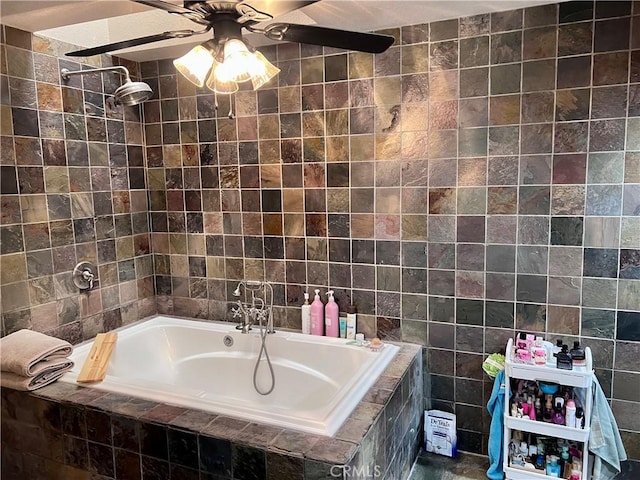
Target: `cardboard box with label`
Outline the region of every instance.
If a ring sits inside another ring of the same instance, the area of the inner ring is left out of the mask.
[[[450,457],[455,457],[457,449],[456,420],[455,414],[450,413],[438,410],[427,410],[424,415],[425,449],[426,451]]]

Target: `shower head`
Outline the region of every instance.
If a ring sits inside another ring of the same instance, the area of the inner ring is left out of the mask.
[[[151,88],[147,83],[141,82],[133,82],[130,77],[128,68],[121,66],[110,67],[86,70],[70,71],[65,68],[61,69],[61,76],[62,80],[67,81],[70,76],[75,75],[81,75],[108,71],[119,74],[125,77],[125,81],[114,93],[114,97],[116,104],[120,104],[128,106],[136,105],[147,100],[152,96],[153,92]]]
[[[236,288],[233,292],[234,297],[238,297],[242,294],[240,289],[242,285],[245,287],[245,292],[248,288],[248,290],[255,291],[263,287],[264,283],[259,281],[251,280],[241,280],[238,284]]]
[[[147,83],[141,82],[132,82],[128,76],[126,80],[114,93],[115,103],[129,106],[136,105],[147,100],[152,96],[153,92],[151,88]]]

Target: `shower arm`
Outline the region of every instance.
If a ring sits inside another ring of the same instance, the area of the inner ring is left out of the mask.
[[[125,77],[125,82],[129,82],[131,81],[129,72],[127,68],[123,66],[113,66],[111,67],[106,67],[93,69],[83,70],[77,70],[71,71],[66,68],[60,70],[62,80],[68,80],[70,76],[77,75],[82,75],[96,73],[107,72],[107,71],[115,73],[121,75]]]

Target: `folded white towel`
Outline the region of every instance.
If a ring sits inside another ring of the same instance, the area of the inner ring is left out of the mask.
[[[33,377],[47,372],[51,366],[50,362],[63,361],[73,352],[73,347],[69,342],[37,332],[31,330],[23,329],[8,335],[0,339],[0,370],[24,377]]]
[[[14,373],[5,371],[0,372],[0,384],[4,387],[12,388],[16,390],[31,391],[45,386],[55,381],[72,368],[75,363],[67,359],[62,360],[46,361],[48,365],[44,368],[40,369],[38,375],[26,377],[18,375]]]

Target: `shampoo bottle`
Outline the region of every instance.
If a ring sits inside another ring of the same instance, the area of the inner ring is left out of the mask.
[[[324,335],[324,324],[323,320],[324,314],[324,305],[321,300],[319,294],[320,290],[316,288],[314,300],[310,306],[310,319],[311,327],[310,325],[311,334],[320,336]]]
[[[568,350],[568,345],[564,344],[561,351],[557,353],[556,358],[556,365],[558,369],[571,370],[573,369],[572,357]]]
[[[574,366],[586,366],[586,358],[584,349],[580,345],[579,341],[574,341],[574,347],[570,351],[571,356],[572,358],[572,362]]]
[[[339,308],[337,304],[334,299],[334,291],[330,289],[327,293],[328,297],[328,301],[325,307],[325,320],[326,336],[338,338],[339,336]]]
[[[311,330],[311,306],[309,303],[309,296],[308,292],[304,292],[304,303],[301,308],[301,316],[302,334],[309,334]]]

